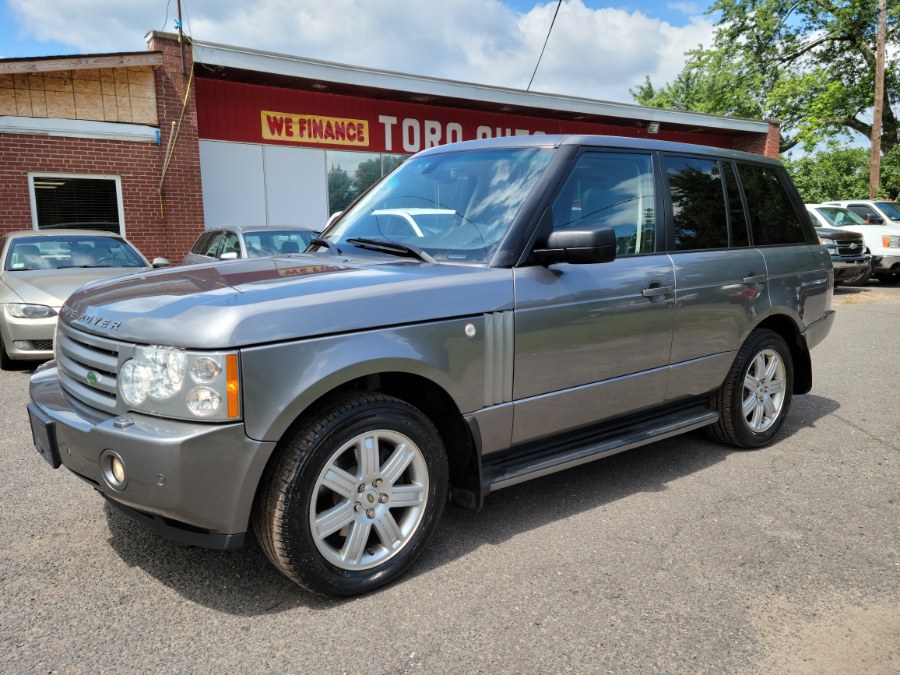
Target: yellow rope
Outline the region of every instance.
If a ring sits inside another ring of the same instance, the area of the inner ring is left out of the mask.
[[[165,217],[163,202],[162,186],[174,152],[184,115],[189,99],[194,72],[192,67],[187,85],[183,102],[173,137],[171,142],[165,159],[159,186],[158,190],[160,201],[161,218]]]

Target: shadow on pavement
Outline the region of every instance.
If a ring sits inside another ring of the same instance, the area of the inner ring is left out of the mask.
[[[485,545],[499,545],[515,535],[593,509],[640,492],[664,492],[669,483],[725,460],[735,449],[713,442],[702,430],[663,441],[491,494],[478,514],[450,505],[428,549],[405,578],[424,574]],[[319,597],[300,588],[276,571],[252,537],[243,550],[223,552],[183,546],[161,538],[107,503],[105,507],[112,549],[130,566],[137,566],[189,600],[215,610],[241,616],[255,616],[298,608],[326,610],[354,601]],[[791,411],[779,434],[778,443],[785,443],[796,432],[839,409],[839,403],[813,394],[794,398]],[[373,595],[390,592],[389,588],[373,591]]]

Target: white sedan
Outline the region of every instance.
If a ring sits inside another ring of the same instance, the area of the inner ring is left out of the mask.
[[[64,302],[73,291],[88,282],[125,273],[151,269],[151,264],[128,242],[117,234],[94,230],[57,229],[53,230],[31,230],[6,233],[0,240],[0,351],[0,369],[11,369],[16,360],[26,361],[45,360],[53,358],[53,336],[59,310]],[[169,263],[165,258],[156,258],[152,267],[166,267]]]

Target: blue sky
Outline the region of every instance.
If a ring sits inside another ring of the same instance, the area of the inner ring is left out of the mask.
[[[327,0],[182,0],[186,28],[198,39],[357,65],[525,89],[539,53],[556,6],[556,1],[502,0]],[[538,91],[630,102],[629,90],[649,75],[657,85],[670,80],[681,70],[685,51],[710,42],[714,20],[705,14],[707,2],[633,0],[629,3],[598,0],[564,0],[533,88]],[[155,29],[174,30],[175,0],[0,0],[0,57],[7,58],[116,51],[142,51],[145,32]]]

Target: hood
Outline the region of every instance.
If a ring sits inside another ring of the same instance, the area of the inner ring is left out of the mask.
[[[817,227],[816,231],[819,237],[836,241],[858,240],[864,238],[862,233],[845,229],[824,227]]]
[[[19,296],[23,303],[47,305],[58,309],[73,292],[85,284],[93,281],[130,274],[143,268],[116,268],[76,268],[52,270],[7,271],[3,273],[3,280],[9,288]]]
[[[390,258],[351,260],[312,254],[287,257],[250,259],[160,270],[95,284],[74,294],[60,313],[61,320],[82,330],[125,341],[206,349],[222,349],[444,319],[509,309],[513,306],[512,270],[507,269],[426,263]]]

